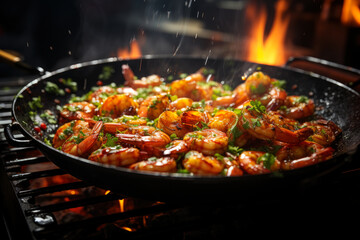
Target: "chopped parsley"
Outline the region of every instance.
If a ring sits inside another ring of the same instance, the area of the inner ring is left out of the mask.
[[[256,95],[260,95],[266,92],[267,91],[267,87],[263,84],[261,83],[257,86],[251,85],[250,88],[251,93]]]
[[[41,98],[39,95],[38,97],[34,97],[33,96],[32,101],[28,102],[29,107],[33,110],[36,111],[38,109],[43,108],[43,105],[41,103]]]
[[[49,93],[54,93],[52,94],[63,96],[65,95],[65,91],[64,90],[59,88],[57,84],[50,82],[46,82],[45,91]]]
[[[103,73],[99,74],[98,78],[101,80],[108,80],[115,71],[112,67],[108,66],[104,66],[102,70],[102,72]]]
[[[281,89],[284,89],[286,85],[286,81],[284,80],[274,80],[276,81],[272,82],[272,85]]]
[[[51,124],[56,124],[57,122],[57,120],[55,116],[50,110],[45,110],[47,111],[43,111],[45,112],[41,114],[40,117],[45,118],[46,118],[47,121]]]
[[[112,134],[106,133],[106,143],[103,144],[103,147],[113,147],[117,146],[117,144],[118,138],[111,135]]]
[[[244,150],[244,149],[237,146],[233,146],[229,145],[228,148],[228,152],[229,152],[235,155],[235,156],[239,156]]]
[[[77,82],[72,81],[72,79],[70,78],[65,79],[61,78],[59,81],[63,84],[68,87],[74,92],[78,91],[77,90]]]
[[[249,109],[249,110],[253,110],[261,114],[266,112],[266,107],[263,105],[262,104],[259,100],[251,100],[250,103],[252,107],[250,108]]]
[[[265,168],[270,170],[272,165],[274,164],[276,158],[273,154],[269,153],[266,153],[264,154],[257,159],[256,163],[259,164],[260,164],[262,161]]]
[[[299,96],[295,101],[295,103],[308,103],[309,100],[308,97],[301,95],[303,96]]]

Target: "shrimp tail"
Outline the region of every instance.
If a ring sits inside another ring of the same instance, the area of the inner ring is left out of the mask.
[[[282,165],[282,169],[290,170],[312,165],[329,159],[333,156],[334,150],[333,148],[329,147],[328,147],[318,151],[310,156],[302,158],[288,162],[283,162]]]
[[[313,130],[310,128],[303,128],[299,130],[293,132],[287,129],[283,128],[275,127],[275,135],[276,140],[292,144],[297,144],[305,140],[310,136],[313,134]]]
[[[81,156],[85,154],[93,147],[97,140],[103,125],[103,122],[99,121],[94,126],[90,134],[90,136],[86,137],[82,142],[78,144],[77,149],[78,147],[77,151],[80,157]]]
[[[134,78],[134,74],[130,67],[128,66],[130,65],[125,64],[123,65],[122,66],[122,73],[124,77],[125,81],[124,85],[127,86],[131,84],[133,82]]]

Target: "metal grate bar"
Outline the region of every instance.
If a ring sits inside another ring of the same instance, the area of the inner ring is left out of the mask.
[[[67,174],[64,170],[60,169],[50,169],[52,170],[38,171],[39,172],[22,173],[11,175],[8,177],[12,180],[13,180],[32,179],[51,176]]]
[[[26,210],[25,212],[28,216],[36,214],[54,212],[72,208],[88,205],[97,203],[102,202],[116,200],[122,198],[118,195],[114,194],[109,194],[107,195],[103,195],[99,196],[91,197],[84,199],[77,200],[66,202],[49,205],[40,207],[36,207]]]
[[[68,190],[76,189],[81,188],[87,187],[91,186],[91,184],[81,181],[77,181],[79,182],[74,182],[70,183],[62,184],[54,186],[40,188],[27,190],[22,190],[18,192],[18,197],[36,196],[39,195],[57,192]]]
[[[4,165],[8,167],[8,166],[19,165],[27,165],[39,163],[46,162],[50,161],[44,156],[38,156],[36,157],[26,158],[13,160],[7,161],[6,161]]]

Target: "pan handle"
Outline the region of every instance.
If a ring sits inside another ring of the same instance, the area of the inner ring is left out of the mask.
[[[340,82],[357,91],[360,91],[360,70],[342,65],[340,64],[317,58],[308,56],[303,57],[290,57],[284,66],[293,67],[307,71],[313,72]]]
[[[24,139],[18,139],[14,137],[13,132],[17,130],[21,130],[20,124],[18,122],[14,122],[11,124],[9,124],[5,126],[4,133],[5,136],[10,145],[18,147],[24,147],[28,146],[33,145],[32,140]]]
[[[1,49],[0,50],[0,59],[17,67],[30,73],[31,74],[36,74],[43,75],[46,73],[44,69],[40,67],[38,67],[32,66],[22,61],[22,59],[14,54],[9,52],[10,51],[5,51]]]

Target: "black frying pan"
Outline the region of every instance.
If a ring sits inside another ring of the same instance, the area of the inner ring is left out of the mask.
[[[236,60],[212,59],[181,57],[145,57],[137,60],[121,60],[114,58],[99,60],[73,65],[44,75],[28,84],[17,94],[13,102],[12,111],[14,122],[6,127],[5,134],[10,143],[15,146],[34,144],[42,151],[45,156],[61,168],[73,175],[103,188],[119,192],[126,195],[165,201],[173,200],[188,201],[216,199],[222,198],[233,199],[253,193],[266,192],[273,189],[282,189],[292,186],[302,180],[329,172],[348,161],[356,150],[360,142],[360,95],[349,87],[329,79],[286,67],[277,67]],[[335,157],[325,162],[303,168],[287,171],[282,174],[268,174],[251,176],[231,177],[218,176],[212,177],[175,174],[144,172],[101,164],[64,153],[45,144],[43,139],[56,131],[58,125],[47,123],[48,127],[43,136],[38,136],[29,115],[30,108],[28,103],[35,96],[41,96],[42,109],[36,110],[39,116],[46,108],[56,112],[55,98],[59,100],[61,106],[69,101],[70,93],[63,96],[56,96],[43,91],[47,81],[59,84],[59,78],[70,78],[78,84],[77,95],[81,95],[89,91],[97,82],[104,66],[109,66],[115,70],[110,79],[106,80],[103,84],[115,83],[120,85],[124,81],[121,71],[121,66],[126,63],[130,66],[138,77],[156,74],[163,76],[176,75],[180,73],[192,73],[204,66],[215,70],[215,79],[226,83],[234,87],[241,83],[241,76],[259,69],[274,78],[287,80],[287,90],[290,94],[301,95],[307,95],[311,92],[316,105],[321,107],[317,114],[322,115],[325,119],[332,120],[342,128],[343,132],[337,141]],[[28,140],[15,139],[13,135],[14,130],[20,130]],[[292,88],[295,84],[298,88]]]

